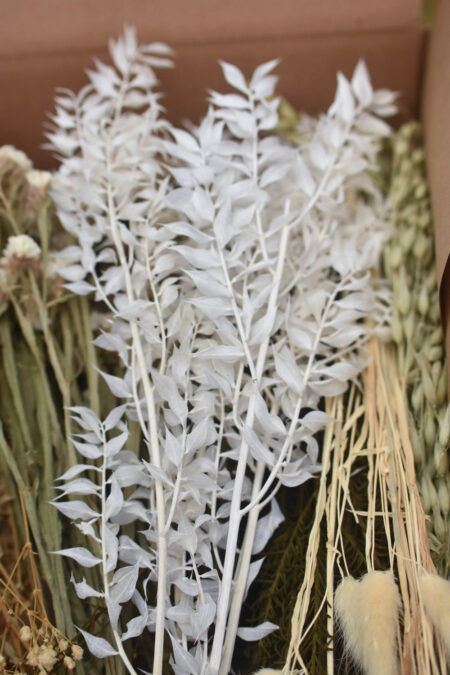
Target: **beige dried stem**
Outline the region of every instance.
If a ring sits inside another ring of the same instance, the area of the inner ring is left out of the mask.
[[[433,633],[432,625],[426,614],[418,580],[423,572],[436,573],[430,554],[424,513],[416,484],[413,451],[408,430],[405,398],[397,372],[395,352],[392,346],[374,340],[372,345],[375,361],[373,366],[376,376],[375,388],[377,405],[377,416],[369,421],[382,435],[387,452],[387,465],[383,476],[387,487],[392,526],[396,567],[403,605],[403,618],[401,659],[402,673],[440,674],[446,671],[444,647],[438,636]]]
[[[328,428],[323,445],[323,465],[314,521],[306,555],[306,569],[292,618],[291,640],[283,673],[289,673],[299,666],[308,674],[308,669],[302,657],[302,644],[321,611],[327,611],[328,636],[335,635],[333,604],[336,572],[342,577],[349,575],[342,537],[342,524],[345,511],[349,510],[365,530],[365,552],[367,571],[374,570],[376,547],[375,527],[381,519],[389,552],[390,565],[398,579],[403,606],[403,621],[397,638],[401,660],[401,672],[425,675],[445,672],[444,650],[426,615],[419,588],[419,577],[424,572],[436,572],[430,556],[424,516],[415,480],[413,453],[408,431],[405,400],[400,384],[395,356],[391,346],[374,339],[371,344],[373,362],[364,373],[362,396],[354,385],[345,406],[342,396],[326,401],[326,411],[337,420]],[[305,625],[315,576],[320,537],[320,524],[325,517],[327,525],[327,586],[320,609],[309,625]],[[355,461],[365,457],[367,476],[367,511],[356,511],[351,503],[350,482],[355,471]],[[327,652],[327,672],[331,675],[334,669],[333,645],[331,637]]]

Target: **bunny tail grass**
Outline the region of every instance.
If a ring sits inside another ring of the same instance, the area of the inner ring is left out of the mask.
[[[426,574],[420,578],[420,589],[425,608],[435,628],[442,638],[445,648],[448,662],[450,662],[450,582],[436,575],[430,574]]]
[[[342,581],[335,594],[335,608],[338,620],[341,626],[347,649],[366,675],[398,675],[398,664],[396,646],[397,625],[400,602],[398,590],[391,572],[372,571],[365,575],[359,582],[349,577]]]

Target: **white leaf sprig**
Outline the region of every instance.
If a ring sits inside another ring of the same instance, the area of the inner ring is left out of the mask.
[[[339,74],[337,96],[328,113],[317,120],[303,117],[299,130],[305,142],[296,150],[271,132],[277,121],[278,100],[274,97],[276,60],[258,67],[249,81],[234,65],[222,64],[224,77],[237,93],[211,93],[209,111],[197,129],[173,129],[162,119],[153,66],[167,66],[167,49],[160,45],[138,47],[133,30],[127,29],[122,39],[110,45],[115,68],[98,64],[89,85],[77,95],[64,93],[58,98],[51,143],[63,161],[54,182],[54,195],[62,225],[76,237],[76,244],[66,251],[67,266],[61,271],[73,293],[94,294],[109,316],[109,329],[102,329],[95,344],[119,355],[123,374],[101,373],[113,394],[124,401],[101,422],[87,407],[72,410],[84,431],[73,444],[87,462],[71,468],[62,478],[65,482],[53,504],[91,539],[92,549],[61,551],[85,566],[102,565],[103,588],[91,589],[84,580],[74,582],[79,597],[104,597],[116,646],[86,633],[87,644],[98,657],[118,653],[131,674],[135,672],[122,643],[148,629],[155,632],[154,675],[162,673],[164,634],[171,638],[173,671],[178,674],[228,674],[236,636],[257,640],[276,627],[264,624],[253,629],[238,626],[243,600],[261,565],[260,553],[283,518],[275,498],[280,485],[298,487],[320,469],[317,433],[330,421],[319,408],[321,396],[342,392],[368,361],[363,346],[372,332],[386,327],[390,293],[373,275],[386,233],[385,205],[370,175],[376,152],[374,140],[388,131],[380,116],[392,112],[393,95],[373,92],[364,64],[359,64],[350,83]],[[128,434],[126,416],[139,422],[143,441],[138,457],[126,449]],[[133,520],[145,525],[144,538],[133,542],[120,528]],[[122,634],[120,623],[122,605],[132,603],[137,611]],[[148,582],[156,584],[156,606],[150,606],[145,599]],[[80,499],[63,501],[65,495],[89,496],[89,506]],[[82,475],[93,467],[97,483]]]
[[[167,204],[187,223],[185,243],[171,247],[184,259],[185,274],[195,285],[189,301],[200,312],[197,347],[193,355],[193,371],[210,393],[216,385],[225,406],[224,436],[228,444],[218,453],[217,466],[236,461],[231,483],[213,499],[219,506],[216,515],[229,518],[224,555],[220,562],[221,578],[216,621],[209,666],[211,673],[228,673],[252,556],[260,547],[254,543],[260,513],[273,498],[280,484],[298,486],[318,470],[318,447],[314,436],[328,421],[317,409],[321,396],[342,393],[368,361],[363,346],[371,331],[364,319],[371,316],[377,329],[387,324],[389,292],[381,283],[372,280],[371,269],[378,264],[381,246],[387,234],[384,203],[368,173],[375,163],[374,129],[365,123],[374,114],[391,113],[393,96],[380,107],[362,63],[356,69],[352,84],[339,74],[337,96],[327,115],[309,126],[309,134],[298,152],[267,132],[277,121],[277,101],[273,98],[275,79],[270,75],[274,62],[260,67],[247,85],[234,68],[222,63],[227,82],[238,89],[240,94],[211,94],[212,108],[191,139],[179,146],[177,132],[173,134],[175,142],[165,144],[166,151],[185,168],[172,171],[180,186],[167,195]],[[245,518],[244,543],[238,551],[238,536]],[[202,232],[202,239],[190,237],[191,231]],[[380,123],[376,132],[386,133],[387,127]]]

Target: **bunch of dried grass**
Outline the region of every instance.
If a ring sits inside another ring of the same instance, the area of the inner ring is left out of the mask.
[[[345,510],[350,509],[365,529],[366,548],[365,552],[367,571],[373,571],[377,545],[376,525],[382,521],[390,556],[390,567],[398,581],[403,610],[401,627],[397,638],[402,672],[437,673],[445,672],[445,659],[444,648],[439,636],[434,633],[425,609],[419,586],[422,572],[436,572],[430,556],[423,510],[415,481],[413,451],[409,437],[404,396],[400,387],[395,354],[391,346],[373,340],[372,345],[374,361],[365,374],[363,399],[355,394],[352,405],[347,405],[344,414],[342,401],[327,401],[327,411],[336,417],[334,427],[325,438],[323,452],[323,471],[314,524],[310,534],[307,556],[308,565],[292,618],[292,636],[285,667],[289,673],[296,664],[308,672],[308,668],[302,656],[302,645],[313,624],[304,625],[315,578],[320,523],[325,517],[328,526],[327,587],[322,606],[327,605],[328,627],[329,635],[335,635],[334,604],[335,576],[348,577],[348,569],[342,539],[342,519]],[[366,463],[368,508],[364,511],[355,511],[351,502],[349,488],[358,460],[363,457]],[[334,673],[334,655],[332,645],[327,654],[327,673]],[[327,475],[331,471],[331,482],[327,492]]]
[[[67,545],[78,545],[81,535],[77,530],[63,532],[57,511],[48,503],[54,496],[54,480],[74,462],[74,449],[69,439],[73,431],[68,406],[82,404],[86,394],[92,407],[99,413],[110,405],[113,398],[99,376],[97,353],[93,342],[91,309],[86,298],[76,297],[65,289],[57,270],[66,263],[59,252],[71,242],[56,220],[49,192],[51,175],[33,169],[30,160],[21,152],[10,146],[3,146],[0,151],[0,395],[2,402],[0,413],[0,468],[7,496],[9,526],[4,530],[3,547],[10,541],[17,564],[13,577],[9,578],[11,566],[2,568],[3,586],[9,590],[0,597],[0,610],[5,621],[3,643],[10,646],[4,656],[10,666],[13,661],[20,664],[31,651],[38,668],[41,645],[54,649],[59,661],[62,635],[76,636],[74,624],[84,627],[101,618],[97,606],[82,602],[76,597],[69,579],[71,567],[50,553]],[[32,632],[32,641],[21,642],[19,632],[25,621]],[[36,588],[40,588],[38,605],[29,607],[24,599],[28,593],[34,598]],[[31,564],[34,571],[25,575],[25,586],[17,575],[23,567],[30,569]],[[89,580],[95,584],[95,572],[89,571]],[[53,660],[52,652],[47,652],[48,664]]]
[[[386,275],[392,283],[394,294],[394,309],[392,327],[398,361],[398,375],[406,397],[408,426],[414,453],[419,490],[426,515],[433,559],[440,573],[447,577],[450,560],[450,532],[449,527],[450,483],[448,457],[450,442],[450,410],[447,399],[447,383],[444,359],[444,350],[439,307],[431,205],[427,180],[421,127],[417,122],[412,122],[403,126],[392,139],[392,175],[389,193],[392,204],[392,232],[390,241],[384,252],[384,266]]]
[[[393,196],[393,235],[385,253],[385,267],[394,285],[394,333],[397,349],[375,340],[372,344],[374,362],[366,372],[362,389],[353,388],[347,396],[327,401],[326,409],[336,420],[335,426],[326,433],[322,447],[323,470],[316,496],[314,516],[306,550],[298,538],[296,553],[302,581],[292,616],[292,634],[284,671],[289,673],[296,664],[306,672],[322,673],[347,672],[336,630],[334,614],[334,592],[338,579],[379,569],[392,571],[398,580],[403,609],[401,626],[396,637],[402,672],[436,673],[445,671],[444,648],[439,635],[433,632],[420,590],[422,572],[435,572],[426,530],[431,534],[431,545],[435,561],[441,571],[448,569],[448,479],[444,472],[450,426],[437,297],[430,203],[425,173],[420,127],[412,122],[399,130],[387,152],[380,157],[381,172],[380,179]],[[262,587],[263,604],[253,606],[253,616],[273,620],[273,613],[262,608],[271,606]],[[258,648],[261,662],[282,665],[273,656],[273,644]],[[319,658],[311,649],[311,637],[322,635]],[[424,339],[427,353],[421,355],[412,328],[419,327],[421,346]],[[417,466],[422,505],[416,483],[414,459]],[[316,596],[320,587],[326,587],[318,604]],[[289,607],[289,593],[283,593],[283,603]],[[270,591],[272,600],[280,590],[280,585]],[[361,556],[352,555],[359,544]],[[361,500],[361,488],[364,484],[366,496]],[[283,643],[289,633],[284,626]],[[290,534],[282,533],[280,542]]]

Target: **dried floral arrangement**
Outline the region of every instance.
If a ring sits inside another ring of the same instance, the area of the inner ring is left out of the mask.
[[[106,670],[225,674],[231,671],[236,640],[260,641],[278,627],[270,620],[242,626],[242,605],[264,562],[263,552],[284,518],[277,499],[289,488],[300,492],[318,475],[318,507],[308,543],[307,562],[291,643],[301,643],[316,562],[320,521],[326,510],[329,544],[325,600],[333,607],[334,564],[340,561],[340,528],[347,502],[353,460],[367,455],[373,489],[365,556],[373,575],[376,501],[373,460],[363,441],[380,439],[372,425],[355,450],[355,432],[349,432],[350,461],[340,458],[339,420],[359,421],[363,412],[357,377],[373,358],[372,337],[388,338],[392,297],[387,283],[377,272],[389,232],[390,208],[376,181],[377,141],[391,133],[381,118],[394,112],[394,94],[373,91],[364,65],[359,63],[350,82],[339,73],[335,102],[319,120],[301,116],[294,129],[283,128],[282,107],[275,95],[275,61],[258,67],[248,82],[236,67],[222,63],[225,79],[235,93],[211,93],[209,110],[199,126],[176,130],[163,117],[154,68],[171,66],[169,49],[161,44],[139,46],[131,29],[110,46],[114,67],[99,63],[80,93],[60,92],[49,143],[61,162],[52,180],[52,195],[59,226],[50,252],[49,216],[37,231],[17,228],[3,243],[4,299],[14,311],[42,383],[47,416],[55,412],[56,437],[48,436],[49,423],[39,426],[49,463],[38,483],[42,515],[29,496],[28,449],[22,437],[24,466],[14,468],[15,437],[2,433],[2,467],[14,494],[21,494],[39,553],[51,565],[70,565],[72,586],[81,602],[71,615],[66,588],[54,588],[53,606],[67,609],[69,617],[58,617],[61,633],[78,633]],[[16,393],[12,414],[20,417],[25,394],[19,375],[10,370],[7,383]],[[52,541],[39,542],[44,509],[53,514]],[[285,672],[307,667],[298,651],[287,659]],[[346,636],[344,585],[335,600]],[[5,217],[13,222],[15,194],[3,199]],[[371,672],[370,646],[356,658]],[[57,258],[55,284],[45,272]],[[61,533],[58,512],[72,521]],[[45,187],[38,187],[41,202],[50,208]],[[391,548],[385,568],[397,572]],[[392,576],[382,575],[374,584],[394,583]],[[325,498],[332,465],[332,497]],[[412,563],[416,577],[426,557]],[[56,496],[48,477],[57,478]],[[399,604],[392,600],[393,622]]]

